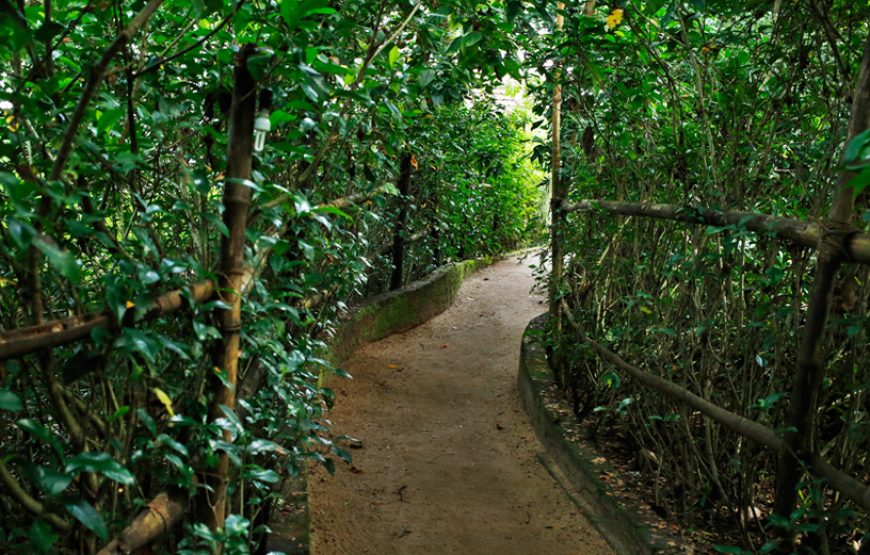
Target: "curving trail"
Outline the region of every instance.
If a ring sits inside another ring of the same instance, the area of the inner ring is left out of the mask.
[[[313,554],[318,555],[346,554],[591,555],[614,553],[537,460],[542,449],[520,405],[515,383],[521,335],[529,320],[546,309],[540,296],[528,294],[533,282],[528,260],[509,259],[480,271],[465,282],[455,303],[448,311],[417,328],[361,348],[347,366],[355,379],[334,382],[338,398],[332,416],[336,431],[360,438],[364,447],[353,450],[354,465],[339,467],[334,478],[317,468],[309,478]]]

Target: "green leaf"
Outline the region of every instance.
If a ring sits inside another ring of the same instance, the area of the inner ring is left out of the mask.
[[[153,436],[157,436],[157,430],[156,425],[152,417],[143,409],[137,409],[137,414],[139,418],[151,434]]]
[[[55,534],[51,526],[42,520],[37,519],[32,522],[28,535],[30,543],[29,547],[33,548],[40,554],[47,555],[57,553],[58,550],[55,547],[55,543],[59,540],[59,535]]]
[[[293,202],[296,214],[299,215],[305,215],[312,211],[312,207],[308,200],[303,195],[299,194],[293,194]]]
[[[105,111],[100,116],[98,122],[97,129],[99,133],[104,133],[112,129],[125,113],[125,109],[118,108]]]
[[[476,44],[482,40],[483,36],[479,31],[473,31],[463,37],[462,44],[462,48],[466,49]]]
[[[857,197],[866,188],[870,185],[870,166],[863,169],[849,180],[847,186],[853,188],[853,194]]]
[[[848,143],[844,153],[844,162],[847,164],[857,161],[861,155],[866,145],[870,144],[870,128],[857,135]]]
[[[774,392],[764,398],[759,399],[757,403],[757,407],[764,410],[768,409],[774,405],[778,400],[785,396],[785,392]]]
[[[0,410],[4,410],[12,412],[17,412],[23,410],[24,407],[21,398],[14,392],[7,390],[0,390]]]
[[[62,472],[40,466],[33,466],[31,479],[47,496],[56,496],[62,493],[69,485],[72,481],[73,475],[69,473]]]
[[[294,115],[282,110],[274,110],[270,115],[270,122],[273,127],[276,127],[289,122],[296,121],[298,118]]]
[[[242,475],[244,479],[258,481],[268,483],[277,483],[280,479],[279,474],[273,470],[265,469],[258,466],[251,466]]]
[[[601,382],[607,386],[614,389],[618,389],[621,385],[621,380],[618,374],[612,371],[609,371],[601,376]]]
[[[280,8],[281,15],[290,30],[295,30],[298,26],[305,13],[305,6],[303,1],[299,0],[282,0]]]
[[[271,452],[279,450],[279,445],[271,441],[266,440],[262,439],[256,439],[246,446],[246,451],[252,454],[257,454],[265,452]]]
[[[255,80],[261,80],[266,76],[269,65],[274,57],[270,54],[263,54],[261,55],[250,56],[247,60],[247,66]]]
[[[713,546],[714,550],[718,553],[735,554],[740,555],[742,552],[742,548],[735,546],[731,546],[719,545],[717,544]]]
[[[108,531],[105,522],[99,512],[89,503],[83,499],[79,499],[74,501],[66,503],[65,507],[74,518],[80,522],[87,528],[95,533],[101,540],[106,540],[108,536]]]
[[[427,69],[422,72],[419,77],[418,82],[421,87],[425,87],[429,85],[436,78],[437,74],[432,69]]]
[[[114,481],[126,485],[130,485],[135,483],[135,479],[131,472],[111,457],[108,453],[102,452],[83,452],[71,459],[65,468],[65,472],[77,473],[88,472],[101,474]]]
[[[312,15],[330,15],[338,13],[336,9],[328,7],[317,7],[312,9],[308,9],[305,13],[305,17]]]
[[[244,536],[247,532],[251,524],[249,520],[240,515],[232,514],[227,517],[224,526],[226,533],[231,536],[238,537]]]
[[[38,237],[33,240],[33,244],[38,250],[44,254],[49,263],[53,266],[65,277],[75,284],[79,283],[81,279],[81,272],[75,256],[68,251],[61,249],[51,242],[43,237]]]
[[[18,426],[29,433],[37,439],[44,443],[49,444],[55,452],[58,458],[61,462],[65,462],[64,450],[58,438],[48,429],[36,421],[31,419],[22,419],[15,422]]]
[[[315,208],[314,212],[324,214],[331,214],[338,217],[343,218],[349,222],[353,222],[353,218],[348,214],[340,209],[336,207],[327,205]]]
[[[390,67],[393,67],[398,60],[399,56],[399,51],[398,47],[394,45],[391,49],[388,54],[388,60]]]
[[[123,350],[132,353],[138,353],[148,362],[153,363],[157,354],[161,348],[160,344],[155,341],[150,335],[140,330],[125,327],[120,336],[114,343],[114,348]]]
[[[161,434],[156,438],[155,443],[161,445],[165,445],[185,456],[189,456],[189,452],[186,446],[177,441],[169,436],[165,434]]]
[[[616,410],[620,413],[624,411],[627,407],[633,403],[634,401],[633,397],[627,397],[623,399],[622,399],[619,404]]]

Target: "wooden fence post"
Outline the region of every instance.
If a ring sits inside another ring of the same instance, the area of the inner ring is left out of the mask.
[[[431,233],[433,245],[433,260],[435,268],[441,266],[443,257],[441,243],[441,232],[439,218],[438,214],[439,210],[439,198],[437,190],[433,193],[432,208],[432,231]]]
[[[557,332],[562,330],[562,310],[559,291],[562,283],[563,265],[563,249],[561,244],[565,218],[565,214],[562,208],[562,203],[567,195],[561,176],[561,106],[562,100],[561,71],[557,65],[552,99],[551,116],[552,149],[551,160],[551,271],[549,289],[550,302],[549,309],[553,324]],[[556,29],[556,36],[560,35],[564,25],[564,17],[561,12],[566,8],[564,2],[557,2]]]
[[[220,348],[215,355],[215,371],[221,372],[222,379],[212,375],[211,384],[213,396],[209,417],[211,421],[224,417],[224,407],[235,411],[238,376],[238,361],[240,350],[241,304],[240,292],[244,273],[244,251],[246,227],[253,189],[243,182],[251,178],[254,122],[256,111],[256,84],[247,66],[247,59],[257,48],[249,43],[238,52],[235,59],[234,80],[229,129],[228,156],[224,197],[224,211],[223,220],[229,234],[222,239],[218,273],[219,296],[230,307],[216,311],[217,326],[222,336]],[[213,490],[202,494],[199,507],[201,520],[213,530],[223,528],[227,510],[227,492],[229,483],[230,463],[227,453],[220,453],[217,468],[207,473],[206,482]],[[226,429],[223,433],[225,442],[232,441],[232,433]]]
[[[412,160],[412,153],[404,153],[400,161],[400,172],[397,187],[401,196],[399,212],[395,223],[393,237],[392,258],[393,268],[390,281],[390,291],[400,289],[403,282],[406,226],[407,214],[407,196],[410,191],[410,183]]]
[[[845,258],[845,246],[854,232],[850,226],[854,209],[854,194],[849,182],[855,174],[845,170],[840,175],[834,201],[824,224],[825,232],[820,243],[813,286],[794,375],[785,438],[789,449],[780,457],[774,508],[776,514],[788,518],[794,507],[797,495],[796,488],[803,473],[801,461],[814,454],[813,435],[820,391],[825,373],[825,362],[822,349],[836,275]],[[851,115],[846,142],[870,127],[870,38],[867,38],[861,68],[855,87]]]

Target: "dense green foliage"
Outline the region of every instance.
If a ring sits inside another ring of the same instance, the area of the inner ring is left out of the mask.
[[[657,2],[630,3],[605,29],[599,20],[569,9],[564,36],[558,42],[552,58],[564,64],[563,176],[570,181],[572,199],[596,198],[697,205],[805,218],[823,217],[835,187],[853,87],[867,35],[870,10],[865,2]],[[570,253],[563,295],[588,336],[608,344],[628,360],[738,414],[782,430],[812,278],[811,254],[733,225],[725,229],[602,214],[572,214],[564,243]],[[721,531],[721,550],[760,549],[771,532],[785,527],[801,535],[820,531],[831,547],[822,547],[818,536],[804,542],[800,552],[848,552],[867,530],[865,520],[818,483],[805,482],[799,507],[789,519],[769,518],[776,455],[673,401],[636,384],[597,358],[569,326],[559,350],[562,385],[594,435],[621,438],[621,449],[643,474],[637,486],[652,492],[649,501],[670,518],[680,518],[690,526]],[[840,277],[830,333],[825,339],[829,380],[824,384],[815,447],[840,468],[866,482],[870,448],[867,333],[870,296],[866,268],[853,268]]]
[[[95,551],[162,492],[179,501],[186,515],[165,544],[170,551],[244,553],[261,537],[283,482],[312,460],[330,466],[349,455],[328,428],[325,341],[350,302],[423,275],[449,260],[496,253],[540,237],[543,173],[528,157],[533,129],[545,128],[556,83],[562,87],[562,176],[572,196],[711,206],[806,218],[822,218],[839,172],[851,96],[870,19],[864,0],[665,0],[558,4],[535,2],[252,0],[0,2],[0,345],[59,336],[107,311],[83,340],[48,349],[46,344],[0,361],[0,515],[0,549],[42,552]],[[556,290],[585,332],[629,359],[738,414],[783,431],[798,340],[811,289],[812,254],[735,226],[698,228],[623,217],[574,214],[564,235],[568,271]],[[638,385],[596,359],[568,325],[553,344],[559,381],[592,432],[604,430],[636,457],[652,502],[670,518],[720,531],[721,551],[774,549],[777,529],[792,532],[803,551],[842,552],[866,533],[866,521],[820,483],[801,485],[801,506],[788,518],[769,518],[776,460],[768,451]],[[830,353],[813,449],[866,484],[870,446],[867,341],[870,288],[866,268],[841,274],[825,352]],[[238,297],[225,291],[195,301],[193,284],[226,280],[219,270],[230,242],[227,151],[235,74],[256,80],[257,105],[272,123],[265,150],[254,155],[251,177],[241,182],[254,194],[245,233],[241,353],[228,347],[233,331],[219,323]],[[525,82],[536,98],[534,114],[505,110],[489,96],[510,78]],[[215,478],[229,484],[228,518],[209,527],[203,518]],[[866,131],[847,150],[858,193],[870,180]],[[236,390],[240,401],[214,418],[214,399],[224,390]],[[239,384],[217,363],[221,352],[240,358]],[[539,139],[532,159],[546,163],[552,147]],[[155,297],[179,289],[183,301],[153,305]],[[392,275],[398,248],[405,256],[400,275]],[[217,470],[227,456],[231,467],[225,476]]]
[[[437,230],[414,242],[404,278],[420,276],[442,262],[504,251],[525,241],[539,220],[539,175],[526,157],[524,117],[501,113],[485,94],[507,71],[506,52],[514,47],[504,30],[492,29],[485,47],[472,3],[443,2],[438,5],[360,1],[166,2],[115,54],[101,77],[97,63],[144,2],[0,3],[0,92],[4,121],[0,134],[0,329],[11,330],[35,323],[73,317],[78,322],[107,307],[112,325],[97,327],[81,342],[0,363],[0,417],[3,421],[0,551],[90,552],[101,547],[161,491],[180,499],[191,510],[169,544],[169,551],[243,553],[254,547],[284,481],[310,459],[329,466],[350,456],[328,429],[324,413],[333,399],[321,376],[334,370],[321,356],[337,316],[354,298],[384,291],[395,219],[401,207],[407,214],[406,238],[426,229]],[[238,405],[214,421],[207,415],[214,388],[229,376],[213,362],[223,338],[213,315],[228,307],[220,295],[149,323],[140,322],[156,296],[178,288],[189,299],[191,284],[214,278],[226,225],[221,219],[234,59],[245,44],[257,45],[246,65],[261,89],[260,107],[271,105],[271,131],[247,184],[254,192],[247,242]],[[230,456],[228,519],[212,530],[196,518],[208,501],[205,484],[223,453]],[[413,165],[409,195],[396,196],[402,156]],[[357,201],[334,207],[326,201],[358,194]],[[72,133],[68,161],[59,153]]]

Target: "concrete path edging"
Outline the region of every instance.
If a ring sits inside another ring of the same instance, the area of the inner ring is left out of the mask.
[[[540,440],[548,451],[542,462],[617,553],[639,555],[677,552],[678,539],[666,535],[651,534],[651,526],[656,519],[641,508],[624,505],[617,491],[601,479],[602,472],[609,469],[607,462],[599,463],[598,456],[588,445],[575,441],[580,435],[580,428],[567,401],[560,395],[547,359],[546,349],[538,338],[544,331],[549,315],[543,314],[530,322],[523,336],[518,376],[518,386],[521,402]]]

